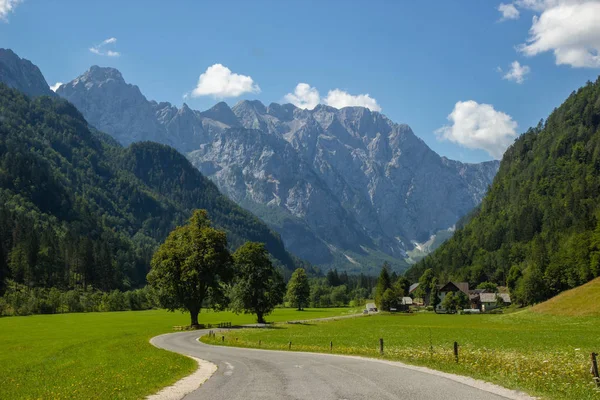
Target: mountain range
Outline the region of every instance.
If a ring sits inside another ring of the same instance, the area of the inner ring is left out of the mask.
[[[348,107],[341,109],[320,105],[312,110],[301,109],[289,104],[272,103],[267,106],[258,101],[241,101],[231,109],[224,101],[203,112],[191,109],[184,103],[180,109],[167,102],[148,101],[137,86],[127,83],[117,69],[92,66],[87,72],[59,87],[56,93],[74,104],[91,126],[110,135],[125,146],[138,141],[153,141],[171,146],[185,154],[201,172],[215,182],[220,190],[239,205],[254,213],[280,234],[287,248],[295,254],[317,265],[365,272],[386,260],[400,270],[407,266],[407,252],[430,240],[439,231],[446,231],[481,201],[498,168],[498,161],[475,164],[466,164],[440,157],[412,132],[408,125],[394,123],[382,114],[362,107]],[[39,73],[38,94],[47,94],[45,81]],[[22,59],[22,74],[27,75],[29,62]]]

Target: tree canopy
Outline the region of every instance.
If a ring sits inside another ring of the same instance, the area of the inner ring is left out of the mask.
[[[293,273],[287,287],[286,299],[292,307],[296,307],[298,310],[302,310],[309,305],[310,295],[310,287],[306,271],[302,268],[298,268]]]
[[[278,270],[274,267],[269,258],[269,254],[263,243],[247,242],[239,248],[233,255],[235,270],[235,277],[234,284],[231,290],[231,307],[234,312],[254,313],[257,317],[257,323],[265,323],[264,317],[272,312],[277,304],[283,301],[285,290],[285,285],[282,277]]]
[[[148,276],[148,282],[157,292],[161,306],[171,311],[178,310],[184,310],[190,313],[192,326],[198,325],[198,315],[203,306],[209,306],[214,309],[224,308],[227,304],[224,285],[231,281],[233,277],[233,270],[231,264],[231,257],[227,249],[226,233],[211,227],[205,210],[197,210],[193,214],[188,224],[177,228],[171,232],[165,241],[158,249],[152,259],[152,268]]]

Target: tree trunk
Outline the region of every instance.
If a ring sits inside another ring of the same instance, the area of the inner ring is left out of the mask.
[[[262,324],[266,323],[264,319],[264,316],[262,312],[256,312],[257,316],[257,323]]]
[[[191,326],[194,327],[195,327],[199,326],[198,319],[198,315],[200,311],[200,309],[196,307],[191,307],[187,310],[189,310],[191,319]]]

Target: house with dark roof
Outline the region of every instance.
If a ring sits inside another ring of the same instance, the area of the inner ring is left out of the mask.
[[[462,292],[469,298],[469,286],[468,282],[449,282],[444,285],[438,286],[438,294],[439,302],[436,307],[435,312],[438,313],[446,313],[448,312],[442,304],[443,301],[447,295],[447,294],[451,292],[456,295],[457,293]]]

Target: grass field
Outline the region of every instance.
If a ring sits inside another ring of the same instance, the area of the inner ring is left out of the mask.
[[[138,399],[153,393],[190,373],[196,368],[195,362],[186,357],[155,348],[147,342],[150,338],[162,333],[171,332],[174,325],[185,325],[189,323],[189,315],[158,310],[152,311],[47,315],[0,318],[0,399]],[[327,317],[348,313],[350,308],[336,309],[308,309],[302,312],[289,309],[278,309],[266,319],[270,321],[281,321]],[[200,323],[231,322],[235,324],[254,323],[254,315],[237,315],[226,312],[203,312],[200,316]]]
[[[600,278],[597,278],[581,286],[564,292],[547,301],[533,307],[532,311],[546,314],[566,316],[593,316],[600,317]]]
[[[329,343],[333,341],[333,353],[378,357],[378,340],[383,337],[385,345],[385,359],[398,360],[482,379],[548,399],[600,399],[600,391],[594,388],[590,373],[589,354],[593,351],[600,352],[600,317],[560,317],[524,311],[507,315],[440,315],[425,313],[418,313],[410,315],[383,315],[299,325],[280,324],[269,330],[246,329],[227,333],[225,344],[247,347],[258,347],[258,340],[262,341],[260,348],[287,350],[288,342],[292,341],[292,350],[319,352],[329,352]],[[459,364],[455,363],[452,349],[454,340],[460,344]],[[204,342],[221,344],[221,339],[218,335],[215,341],[205,337]]]

